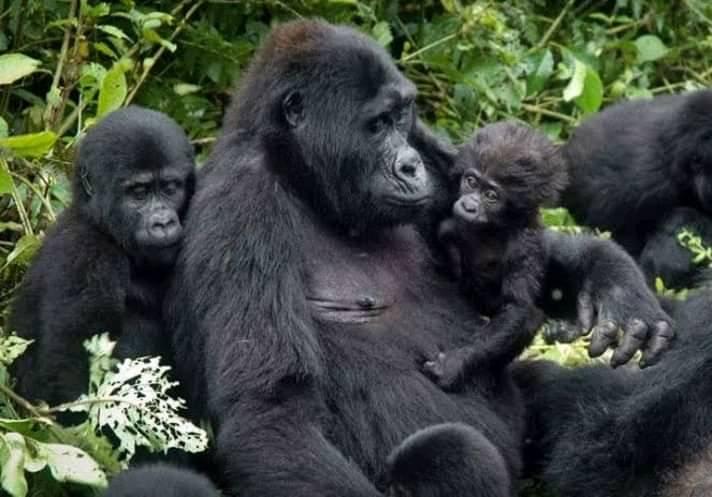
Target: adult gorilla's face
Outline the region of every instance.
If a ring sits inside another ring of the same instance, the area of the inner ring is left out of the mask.
[[[387,54],[370,39],[357,34],[359,43],[354,44],[354,33],[346,28],[334,28],[334,35],[327,50],[322,46],[309,61],[309,71],[294,79],[296,88],[289,89],[281,100],[283,119],[289,131],[290,156],[300,156],[298,171],[291,171],[292,183],[297,179],[298,189],[321,215],[346,228],[361,231],[369,228],[411,222],[433,195],[433,182],[418,152],[409,142],[415,125],[415,86],[398,71]]]

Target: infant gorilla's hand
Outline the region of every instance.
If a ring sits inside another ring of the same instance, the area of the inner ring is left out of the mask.
[[[423,372],[435,382],[440,387],[445,390],[454,390],[461,386],[466,376],[467,361],[471,353],[465,349],[456,349],[445,352],[440,352],[434,360],[430,361],[426,361],[423,365]]]

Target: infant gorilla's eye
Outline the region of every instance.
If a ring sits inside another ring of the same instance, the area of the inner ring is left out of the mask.
[[[373,134],[380,133],[384,129],[385,129],[390,122],[390,118],[386,113],[372,120],[369,124],[369,129]]]
[[[471,188],[475,188],[477,186],[477,182],[475,177],[473,176],[466,176],[465,178],[465,182],[467,186]]]
[[[498,200],[499,196],[497,192],[495,190],[489,189],[484,192],[484,196],[487,201],[494,202]]]
[[[164,195],[174,195],[178,190],[180,186],[180,184],[176,181],[171,181],[162,185],[162,191]]]

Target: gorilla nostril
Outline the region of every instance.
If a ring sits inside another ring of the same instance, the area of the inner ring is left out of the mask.
[[[411,178],[415,177],[417,173],[417,169],[416,165],[409,163],[399,164],[398,171],[402,176]]]

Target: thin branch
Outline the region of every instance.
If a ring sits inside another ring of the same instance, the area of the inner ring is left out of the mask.
[[[124,105],[130,104],[145,81],[152,68],[153,68],[166,49],[165,44],[160,47],[154,56],[152,64],[144,69],[139,79],[127,98]],[[193,5],[187,12],[170,37],[168,41],[173,41],[187,24],[188,21],[193,14],[203,5],[204,1],[200,0]],[[191,0],[185,0],[178,6],[182,9],[183,6],[189,4]]]
[[[541,39],[530,51],[534,51],[544,47],[548,42],[553,35],[558,29],[564,18],[575,2],[575,0],[569,0],[547,31]]]

